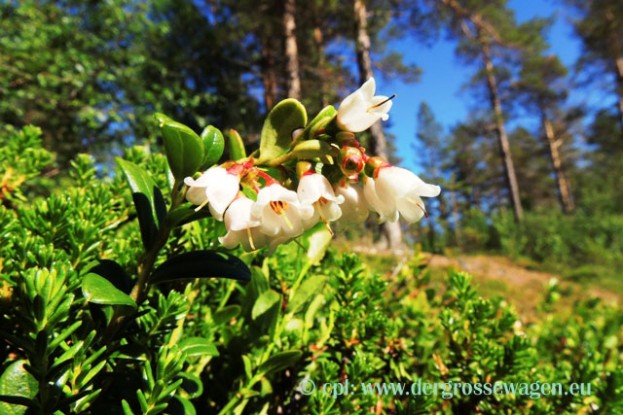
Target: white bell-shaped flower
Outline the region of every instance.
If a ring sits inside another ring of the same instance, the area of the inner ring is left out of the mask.
[[[314,209],[314,214],[310,220],[306,223],[306,227],[310,227],[317,223],[319,219],[326,223],[336,221],[342,215],[342,211],[339,205],[344,202],[344,196],[336,196],[327,178],[320,174],[315,173],[306,174],[300,179],[297,191],[299,201],[304,205],[312,205]]]
[[[344,180],[344,181],[335,186],[334,190],[336,195],[343,197],[344,201],[340,206],[342,211],[342,215],[340,218],[340,222],[355,224],[363,223],[367,218],[369,214],[369,210],[361,186]]]
[[[412,223],[420,220],[426,213],[425,207],[421,197],[435,197],[439,195],[441,190],[439,186],[427,184],[416,175],[407,169],[393,166],[379,167],[376,175],[375,184],[376,194],[380,200],[392,200],[396,210],[407,222]]]
[[[253,251],[261,248],[268,244],[268,237],[260,232],[260,220],[252,214],[253,201],[245,196],[238,196],[225,211],[224,218],[225,226],[228,232],[225,236],[218,238],[222,245],[231,250],[241,244],[245,251]]]
[[[379,214],[379,222],[381,223],[387,221],[393,222],[397,221],[399,216],[394,199],[392,198],[383,198],[379,197],[375,179],[368,177],[364,177],[364,182],[363,191],[365,199],[370,209]]]
[[[289,190],[278,184],[271,184],[261,189],[258,194],[257,200],[252,208],[253,215],[259,219],[261,223],[260,228],[261,232],[273,239],[283,239],[284,241],[302,234],[305,229],[305,223],[310,220],[314,213],[314,208],[310,205],[305,205],[300,203],[298,198],[296,192]]]
[[[360,132],[367,129],[380,119],[386,121],[389,117],[388,113],[392,105],[391,97],[383,96],[374,96],[376,87],[374,78],[370,78],[357,90],[345,98],[340,105],[338,109],[337,120],[337,124],[340,129],[352,132]]]
[[[202,207],[209,203],[209,208],[211,213],[217,220],[222,221],[224,212],[238,194],[240,185],[240,179],[239,175],[231,173],[223,167],[216,166],[210,168],[195,180],[190,177],[185,178],[184,182],[189,188],[186,194],[187,201]]]

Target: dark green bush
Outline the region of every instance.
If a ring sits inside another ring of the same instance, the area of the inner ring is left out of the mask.
[[[112,178],[99,178],[89,157],[81,156],[74,161],[69,177],[47,197],[31,197],[25,180],[5,191],[0,213],[0,280],[1,284],[0,414],[148,413],[189,414],[199,413],[258,414],[472,413],[500,414],[517,413],[619,413],[623,412],[622,311],[591,301],[579,304],[567,319],[554,314],[555,292],[544,295],[542,320],[524,323],[502,299],[482,299],[464,273],[451,273],[441,293],[431,289],[421,258],[416,257],[391,278],[368,272],[356,255],[335,253],[322,233],[310,232],[297,243],[282,246],[271,256],[255,253],[240,254],[251,270],[250,282],[206,278],[155,285],[136,309],[122,302],[136,278],[136,269],[144,252],[131,194],[119,173]],[[346,382],[357,387],[363,382],[538,382],[591,382],[591,396],[453,396],[450,400],[439,396],[376,395],[359,392],[334,397],[319,390],[306,396],[300,382]],[[612,218],[598,224],[566,219],[543,223],[528,217],[535,230],[516,240],[502,227],[497,227],[502,243],[520,252],[536,244],[549,255],[593,257],[598,246],[621,246],[620,221]],[[216,248],[222,225],[203,219],[175,229],[155,264],[191,250]],[[35,181],[31,166],[42,168],[53,159],[48,153],[15,148],[6,159],[20,161],[9,167]],[[159,185],[167,185],[165,158],[134,148],[125,157],[151,173]],[[595,242],[570,249],[565,243],[556,243],[555,232],[562,232],[564,242],[576,232],[594,232]],[[96,272],[112,274],[107,296],[98,297],[86,283]],[[37,132],[31,129],[29,141],[29,146],[38,147]],[[112,293],[120,293],[117,302],[106,303],[93,298],[110,301]],[[475,228],[484,229],[482,218],[475,218]],[[568,221],[584,228],[566,228]]]

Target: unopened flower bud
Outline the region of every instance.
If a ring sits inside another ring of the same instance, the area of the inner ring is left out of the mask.
[[[365,167],[365,172],[367,176],[371,177],[375,177],[379,167],[386,167],[390,165],[387,161],[380,157],[372,157],[367,159]]]
[[[341,170],[345,176],[350,177],[354,176],[360,173],[363,169],[365,165],[364,156],[360,149],[354,147],[348,146],[344,146],[340,151],[340,159],[341,157],[340,166]]]
[[[336,139],[340,142],[344,142],[353,140],[357,137],[354,133],[347,131],[341,131],[336,134]]]
[[[306,173],[311,171],[313,167],[312,163],[308,161],[299,161],[296,166],[297,177],[301,177]]]

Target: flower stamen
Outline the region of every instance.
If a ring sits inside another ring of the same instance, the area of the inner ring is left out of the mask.
[[[289,207],[289,203],[282,201],[271,201],[269,204],[271,208],[276,214],[280,215],[287,211]]]
[[[286,202],[282,201],[271,201],[269,204],[272,210],[278,215],[282,216],[284,220],[289,227],[290,229],[294,229],[294,226],[285,212],[288,210],[289,206],[290,205]]]
[[[247,234],[249,241],[250,246],[254,252],[257,248],[255,246],[252,236],[251,230],[250,228],[246,228]]]
[[[397,96],[396,94],[392,94],[391,96],[379,103],[371,106],[367,109],[368,112],[383,105],[388,102],[395,98]]]
[[[209,200],[206,199],[201,205],[197,206],[198,207],[193,210],[196,212],[198,212],[207,205],[208,205],[209,201]]]

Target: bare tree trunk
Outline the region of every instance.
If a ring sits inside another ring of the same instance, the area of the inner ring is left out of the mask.
[[[623,137],[623,56],[620,55],[623,53],[623,47],[620,36],[615,32],[609,31],[608,51],[614,59],[614,67],[616,82],[617,84],[616,91],[618,98],[618,103],[619,121],[621,129],[622,139]],[[618,24],[614,13],[610,6],[603,11],[607,23],[606,27],[616,27]]]
[[[370,52],[371,41],[367,29],[367,8],[364,0],[354,0],[354,9],[356,36],[356,51],[360,82],[361,84],[373,76],[373,73]],[[369,149],[370,153],[383,158],[387,161],[387,145],[382,125],[379,121],[370,128],[371,139]],[[398,248],[402,246],[402,231],[398,222],[387,222],[382,225],[381,233],[386,241],[388,249]]]
[[[544,112],[542,110],[542,124],[548,144],[549,152],[557,184],[560,205],[563,212],[569,214],[574,210],[574,202],[570,190],[570,186],[563,169],[559,149],[562,142],[556,139],[554,129],[552,123],[547,118]]]
[[[328,76],[326,66],[325,47],[324,34],[322,30],[321,23],[317,21],[313,30],[313,36],[317,57],[317,70],[316,72],[320,86],[321,98],[321,105],[324,109],[329,103],[327,89],[327,84],[326,80]]]
[[[623,57],[618,57],[615,62],[616,64],[616,70],[617,88],[618,100],[619,120],[622,133],[623,135]]]
[[[454,228],[453,226],[454,232],[454,236],[457,246],[463,250],[462,233],[461,229],[459,208],[457,200],[454,179],[452,185],[452,189],[450,192],[451,201],[452,209],[452,213]]]
[[[261,71],[262,81],[264,92],[263,94],[266,111],[269,111],[275,104],[277,92],[277,83],[275,69],[275,58],[271,47],[267,39],[263,39],[261,54],[262,52]]]
[[[518,184],[510,149],[507,133],[505,129],[504,120],[492,59],[488,41],[484,37],[479,36],[485,69],[486,74],[491,106],[494,113],[494,121],[499,143],[500,153],[503,163],[507,187],[509,191],[509,197],[516,221],[520,222],[523,215],[523,211],[520,200]]]
[[[295,0],[285,0],[283,18],[286,68],[287,97],[297,99],[301,99],[301,86],[299,72],[299,67],[298,50],[296,38],[296,24],[295,15],[296,5]]]

